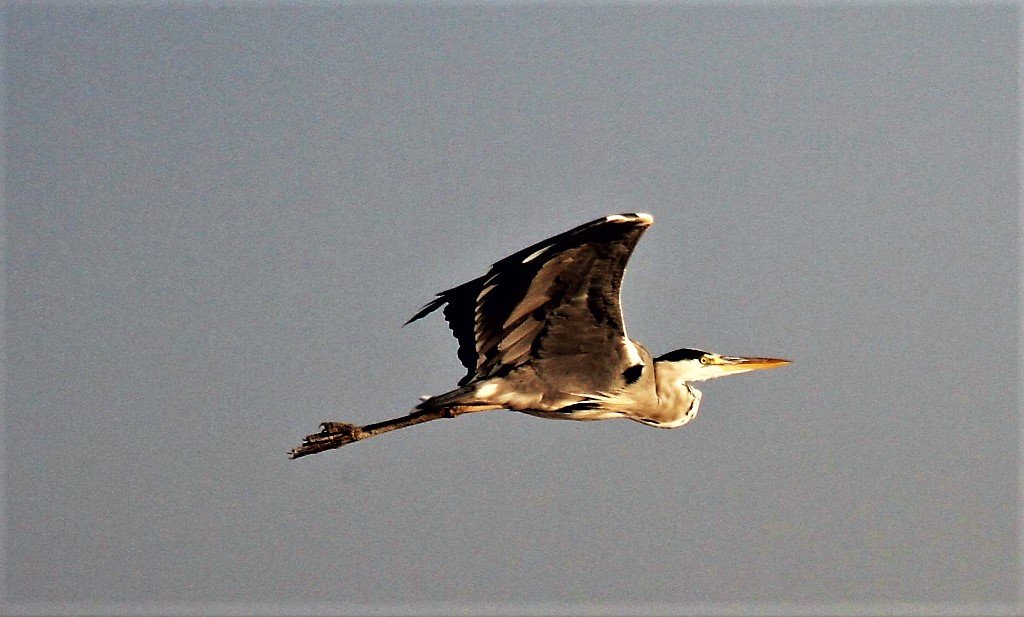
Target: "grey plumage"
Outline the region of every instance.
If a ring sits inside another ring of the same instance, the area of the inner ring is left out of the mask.
[[[422,401],[419,410],[456,405],[486,408],[503,407],[545,417],[582,420],[625,417],[656,426],[677,427],[692,419],[699,407],[700,393],[679,378],[678,354],[656,362],[642,345],[627,338],[618,297],[626,264],[642,234],[653,222],[651,215],[629,212],[595,220],[531,246],[495,263],[485,275],[442,293],[412,318],[410,323],[444,306],[444,315],[459,344],[459,357],[468,371],[456,390]],[[687,349],[686,360],[698,361],[705,353]]]
[[[321,433],[307,437],[303,445],[292,451],[293,458],[424,421],[491,409],[505,408],[547,418],[594,420],[621,417],[664,428],[674,428],[688,423],[698,411],[702,395],[690,382],[786,364],[785,360],[754,357],[734,357],[687,349],[677,350],[655,359],[645,347],[627,337],[619,300],[622,278],[633,249],[654,218],[641,212],[605,216],[523,249],[495,263],[483,276],[440,293],[406,323],[412,323],[443,307],[443,314],[458,343],[458,358],[468,371],[454,390],[423,400],[410,415],[364,427],[326,422]]]

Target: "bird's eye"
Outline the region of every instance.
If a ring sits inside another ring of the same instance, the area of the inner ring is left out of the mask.
[[[710,363],[710,357],[708,356],[701,356],[700,358],[700,362],[702,365],[706,365]]]

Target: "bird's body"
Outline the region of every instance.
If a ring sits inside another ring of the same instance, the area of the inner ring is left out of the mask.
[[[661,428],[676,428],[688,422],[697,414],[702,393],[688,384],[681,388],[665,387],[659,391],[658,366],[647,349],[635,341],[631,341],[636,348],[641,362],[633,372],[637,377],[633,382],[628,379],[634,375],[620,375],[607,389],[589,393],[573,392],[549,408],[534,405],[516,406],[517,401],[511,400],[505,407],[544,418],[577,420],[581,421],[626,418]],[[666,384],[671,383],[662,376],[662,381]]]
[[[530,246],[495,263],[483,276],[443,292],[409,320],[409,324],[440,308],[459,344],[458,357],[468,371],[455,390],[424,399],[409,416],[364,427],[326,422],[321,433],[309,436],[291,455],[300,456],[424,421],[478,411],[504,408],[546,418],[581,420],[626,418],[661,428],[676,428],[692,420],[699,408],[702,394],[690,384],[719,376],[782,365],[788,361],[769,358],[732,357],[683,348],[656,358],[626,334],[618,296],[626,263],[643,232],[654,220],[642,212],[606,216]]]

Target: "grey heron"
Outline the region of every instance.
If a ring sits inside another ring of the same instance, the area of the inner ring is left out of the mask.
[[[620,306],[620,286],[627,262],[642,234],[654,221],[647,213],[623,213],[602,217],[526,248],[494,263],[484,275],[438,294],[406,323],[413,323],[439,308],[458,342],[458,358],[468,371],[453,391],[425,398],[408,415],[361,427],[341,422],[323,422],[320,432],[306,437],[289,455],[296,458],[427,421],[486,410],[507,409],[545,418],[580,420],[625,418],[660,428],[677,428],[689,423],[698,413],[702,393],[691,384],[714,378],[784,365],[790,362],[779,358],[730,356],[693,349],[680,349],[655,357],[643,345],[627,337]]]

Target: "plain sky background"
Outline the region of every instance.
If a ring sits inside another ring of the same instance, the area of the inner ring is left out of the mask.
[[[114,602],[431,603],[598,603],[849,602],[1016,603],[1020,572],[1018,470],[1019,431],[1018,10],[1013,4],[625,5],[7,4],[3,10],[6,234],[3,544],[6,602]],[[400,327],[434,293],[481,274],[491,262],[531,243],[607,213],[640,210],[657,217],[629,264],[622,299],[629,333],[658,354],[681,346],[794,359],[788,368],[707,383],[700,417],[681,430],[663,431],[624,421],[561,423],[502,411],[441,421],[293,462],[285,452],[326,419],[365,423],[405,413],[421,394],[446,391],[463,373],[442,319]]]

